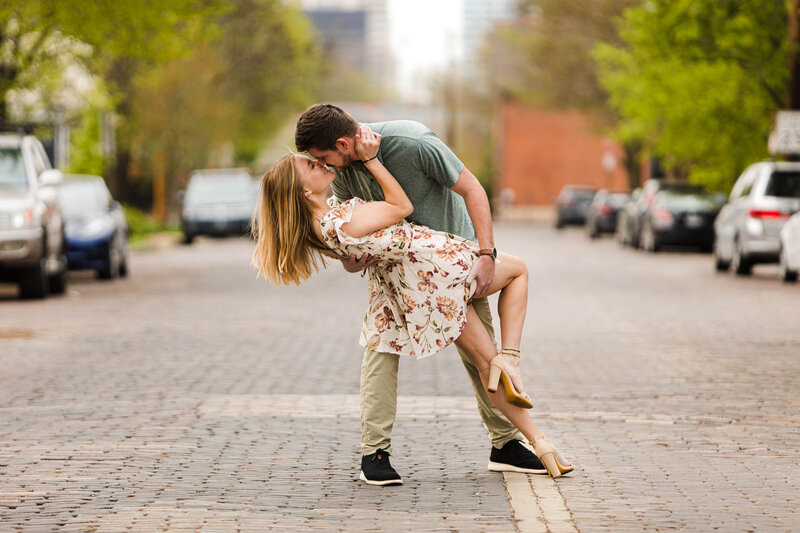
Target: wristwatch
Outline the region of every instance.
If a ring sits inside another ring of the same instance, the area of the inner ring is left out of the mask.
[[[488,248],[484,249],[479,249],[478,254],[479,256],[490,255],[494,259],[498,258],[497,257],[497,249],[495,248]]]

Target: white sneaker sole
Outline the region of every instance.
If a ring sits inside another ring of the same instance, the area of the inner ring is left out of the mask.
[[[490,461],[488,464],[488,470],[495,472],[515,472],[519,473],[540,474],[547,474],[546,468],[538,469],[522,468],[507,464],[502,463],[498,463]]]
[[[370,485],[382,486],[393,485],[402,485],[403,483],[402,479],[387,480],[381,481],[371,480],[367,479],[363,472],[364,471],[360,471],[359,479]]]

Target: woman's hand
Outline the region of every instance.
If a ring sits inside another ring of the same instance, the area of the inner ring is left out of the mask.
[[[361,124],[355,136],[355,140],[354,149],[359,159],[363,161],[370,159],[377,155],[379,148],[381,139],[381,135],[374,132],[367,126]]]

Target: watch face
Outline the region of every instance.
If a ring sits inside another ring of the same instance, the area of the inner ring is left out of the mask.
[[[492,255],[493,259],[496,259],[497,257],[497,250],[498,249],[494,248],[492,250]]]

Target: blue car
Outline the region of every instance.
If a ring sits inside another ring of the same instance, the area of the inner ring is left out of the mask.
[[[113,199],[102,177],[81,175],[65,175],[59,191],[59,198],[66,221],[65,234],[68,266],[70,270],[94,270],[100,279],[114,279],[128,274],[128,229],[126,220],[120,204]]]

